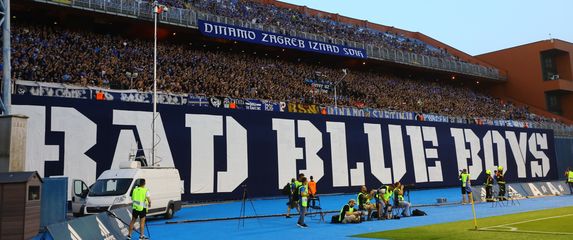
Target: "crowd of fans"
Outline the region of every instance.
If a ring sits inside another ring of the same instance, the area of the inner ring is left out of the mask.
[[[164,92],[202,94],[210,96],[223,96],[333,105],[334,97],[331,84],[328,91],[317,91],[316,86],[307,83],[309,79],[324,83],[334,83],[344,74],[337,68],[297,61],[283,60],[280,56],[249,52],[243,50],[214,47],[208,48],[187,44],[164,41],[159,46],[158,66],[159,88]],[[92,31],[74,30],[57,25],[25,24],[16,23],[12,32],[12,66],[14,79],[75,84],[85,86],[111,87],[117,89],[137,89],[141,91],[150,91],[152,84],[153,71],[152,64],[153,55],[152,41],[113,35],[99,34]],[[385,73],[351,70],[345,79],[337,84],[338,105],[365,107],[402,111],[429,113],[466,117],[485,117],[499,119],[524,119],[527,115],[527,109],[508,104],[467,87],[450,85],[436,80],[402,78]],[[131,79],[125,72],[138,73],[137,77]]]
[[[458,58],[448,53],[446,49],[442,49],[428,44],[417,39],[411,38],[395,33],[389,31],[383,32],[373,29],[350,24],[337,21],[329,18],[309,15],[298,10],[279,7],[271,4],[265,4],[251,0],[159,0],[158,2],[165,5],[178,8],[189,8],[212,14],[241,20],[255,24],[270,25],[285,29],[286,31],[294,30],[332,37],[346,41],[351,41],[389,48],[393,48],[436,57],[440,57],[458,60]]]

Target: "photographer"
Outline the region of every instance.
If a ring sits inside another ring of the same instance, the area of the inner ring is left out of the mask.
[[[395,205],[400,208],[404,208],[401,214],[404,217],[409,217],[410,213],[410,208],[411,204],[404,199],[404,187],[400,182],[396,182],[394,186],[394,196],[396,200],[395,201]]]
[[[373,198],[373,196],[374,190],[369,193],[367,190],[366,186],[363,185],[361,188],[361,192],[357,195],[358,202],[358,206],[360,211],[367,211],[368,215],[367,216],[368,220],[370,220],[372,210],[373,210],[377,207],[369,201]]]
[[[355,211],[354,207],[355,205],[355,201],[354,199],[350,199],[346,205],[344,205],[340,212],[339,218],[339,222],[344,223],[359,223],[361,219],[361,212],[359,211]]]
[[[378,212],[378,218],[379,220],[386,219],[391,219],[392,217],[392,206],[390,203],[390,198],[393,196],[394,192],[390,189],[390,185],[385,185],[387,186],[383,186],[377,190],[376,191],[375,195],[377,212]]]

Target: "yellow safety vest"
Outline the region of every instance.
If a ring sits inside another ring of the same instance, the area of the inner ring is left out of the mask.
[[[343,218],[343,214],[345,217],[345,213],[343,212],[345,207],[348,206],[349,208],[349,212],[352,213],[353,213],[354,209],[355,208],[351,207],[347,204],[340,210],[339,218],[339,222],[342,222]]]
[[[462,187],[466,187],[467,182],[470,177],[470,174],[464,173],[461,174]]]
[[[298,189],[300,189],[301,203],[302,207],[307,207],[308,205],[308,185],[303,185]]]
[[[142,211],[147,208],[148,205],[146,196],[148,191],[148,189],[143,187],[137,187],[133,190],[132,197],[132,202],[133,200],[132,207],[137,211]]]
[[[569,171],[568,174],[568,181],[569,183],[573,183],[573,171]]]

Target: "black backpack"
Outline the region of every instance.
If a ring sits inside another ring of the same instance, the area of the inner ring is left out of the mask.
[[[425,212],[418,209],[415,209],[414,211],[413,209],[412,216],[425,216],[428,214],[426,213]]]
[[[283,187],[282,192],[282,194],[285,195],[289,195],[291,194],[290,189],[290,183],[288,183]]]

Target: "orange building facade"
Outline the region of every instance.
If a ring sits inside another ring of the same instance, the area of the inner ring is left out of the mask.
[[[532,43],[492,52],[476,56],[479,59],[491,64],[496,67],[507,72],[507,81],[492,88],[492,94],[496,95],[503,98],[526,104],[532,107],[531,111],[544,114],[538,110],[544,111],[545,115],[556,116],[560,116],[570,121],[573,120],[573,43],[568,42],[556,39],[551,39]]]

